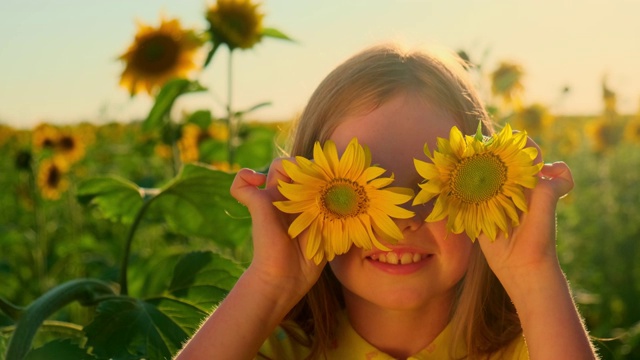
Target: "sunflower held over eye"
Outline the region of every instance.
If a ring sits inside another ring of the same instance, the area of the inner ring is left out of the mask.
[[[390,250],[376,238],[393,243],[404,236],[391,218],[411,218],[415,214],[398,206],[410,200],[413,196],[412,189],[397,187],[386,187],[393,182],[393,177],[379,177],[387,170],[376,166],[371,166],[371,155],[368,148],[359,144],[356,138],[350,141],[343,155],[339,159],[336,145],[331,141],[327,141],[322,148],[316,141],[313,152],[313,161],[300,156],[296,157],[296,163],[284,160],[283,166],[293,183],[279,181],[278,190],[289,200],[274,202],[275,207],[286,213],[299,214],[287,230],[292,239],[308,228],[309,233],[305,256],[319,264],[325,256],[329,262],[337,255],[346,253],[352,245],[365,249],[370,249],[374,246],[383,250]]]
[[[425,221],[432,222],[439,221],[447,217],[447,230],[458,235],[464,231],[473,242],[481,233],[485,233],[492,241],[496,239],[498,228],[507,234],[510,228],[519,224],[517,209],[527,212],[527,204],[522,188],[533,188],[537,182],[537,175],[543,164],[532,164],[538,153],[535,147],[525,147],[527,140],[526,131],[514,134],[508,123],[500,133],[489,138],[483,138],[480,125],[475,136],[465,136],[455,127],[451,128],[449,140],[439,138],[437,148],[432,155],[425,144],[425,153],[433,163],[413,159],[417,170],[426,181],[420,184],[421,189],[412,205],[423,204],[436,197],[434,208]]]
[[[128,89],[132,96],[143,90],[152,95],[155,90],[174,78],[186,77],[196,66],[194,58],[203,41],[197,36],[193,30],[184,30],[177,19],[169,20],[161,19],[161,25],[157,28],[140,23],[133,43],[129,48],[119,59],[125,62],[126,66],[121,76],[120,85]]]

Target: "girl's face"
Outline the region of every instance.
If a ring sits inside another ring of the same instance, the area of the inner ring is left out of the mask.
[[[412,206],[410,201],[403,206],[417,213],[413,219],[394,219],[405,237],[394,245],[386,244],[392,251],[386,252],[375,248],[368,251],[353,246],[348,253],[336,257],[329,265],[343,287],[347,306],[374,306],[391,310],[417,310],[437,303],[450,304],[453,299],[456,285],[463,276],[468,266],[472,245],[471,241],[463,234],[446,233],[446,220],[434,223],[428,223],[424,221],[433,206],[429,204]],[[452,117],[430,106],[416,96],[401,94],[367,114],[345,118],[330,136],[341,153],[353,137],[357,137],[360,143],[368,146],[372,155],[372,162],[388,170],[386,175],[395,174],[395,180],[392,186],[412,187],[417,194],[419,189],[417,185],[422,179],[416,171],[413,162],[414,158],[429,161],[422,149],[427,142],[431,150],[436,149],[436,137],[448,138],[450,129],[457,124]]]

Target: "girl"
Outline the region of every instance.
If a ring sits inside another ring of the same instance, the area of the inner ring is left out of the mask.
[[[306,231],[293,241],[286,232],[293,217],[278,211],[272,202],[284,199],[277,189],[278,180],[290,182],[280,159],[273,162],[266,176],[245,168],[239,171],[231,188],[232,195],[249,209],[253,222],[254,260],[226,298],[177,356],[182,359],[248,359],[255,358],[288,359],[320,358],[337,359],[527,359],[592,359],[596,357],[557,259],[555,248],[555,205],[573,186],[570,170],[563,162],[543,166],[537,186],[528,193],[529,209],[507,239],[503,234],[493,243],[483,234],[475,243],[463,234],[447,234],[446,221],[424,222],[433,205],[404,206],[415,212],[414,218],[394,220],[404,236],[396,245],[386,244],[392,251],[366,250],[356,247],[328,262],[317,264],[305,257]],[[454,125],[466,134],[473,134],[481,118],[485,135],[493,132],[492,125],[464,67],[455,56],[433,52],[407,51],[394,45],[376,46],[356,55],[332,71],[313,94],[297,125],[289,155],[312,159],[314,142],[334,141],[340,153],[353,137],[370,148],[372,161],[395,175],[394,185],[418,189],[421,179],[414,168],[413,159],[427,160],[422,147],[436,148],[436,137],[446,138]]]

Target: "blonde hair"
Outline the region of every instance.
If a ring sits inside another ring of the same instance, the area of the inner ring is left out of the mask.
[[[338,66],[320,83],[294,127],[289,155],[312,158],[313,143],[326,141],[342,119],[350,115],[361,114],[374,109],[400,93],[414,94],[455,118],[462,133],[471,134],[475,132],[478,121],[482,121],[485,134],[493,133],[492,124],[460,58],[452,53],[428,51],[411,51],[394,44],[385,44],[372,47],[357,54]],[[489,268],[479,247],[475,244],[467,273],[458,285],[457,295],[451,316],[454,335],[466,343],[469,357],[474,358],[494,352],[505,345],[521,332],[519,320],[504,289]],[[336,322],[335,315],[344,306],[340,285],[327,266],[319,280],[310,291],[288,314],[283,324],[284,329],[301,328],[306,335],[288,331],[301,343],[311,348],[311,358],[317,357],[332,344],[332,335]]]

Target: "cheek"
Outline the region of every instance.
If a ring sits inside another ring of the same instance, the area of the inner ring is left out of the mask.
[[[452,233],[446,234],[446,219],[432,224],[437,235],[440,250],[444,257],[443,259],[446,263],[454,282],[456,282],[462,278],[466,272],[468,268],[474,244],[466,234],[454,234]]]
[[[357,266],[357,258],[359,257],[357,248],[353,247],[345,254],[337,255],[329,264],[333,273],[338,280],[342,284],[348,284],[353,281],[357,281],[357,279],[353,279],[356,275],[355,267]]]

